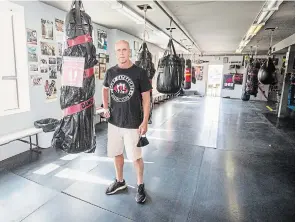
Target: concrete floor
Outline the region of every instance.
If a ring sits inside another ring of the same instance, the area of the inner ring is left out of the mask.
[[[145,165],[145,184],[149,196],[145,205],[139,205],[135,202],[136,186],[135,172],[131,162],[126,162],[124,172],[125,178],[129,186],[128,191],[112,196],[105,196],[105,189],[114,178],[114,170],[112,160],[106,157],[107,129],[106,124],[97,125],[97,149],[95,154],[68,155],[62,152],[51,149],[44,150],[39,157],[28,152],[6,161],[7,170],[0,172],[0,221],[48,222],[131,221],[151,221],[155,222],[168,221],[188,222],[199,221],[235,221],[276,221],[294,221],[295,209],[295,171],[294,167],[295,157],[294,140],[285,137],[292,135],[278,129],[264,117],[260,108],[252,102],[214,98],[201,98],[193,97],[180,97],[161,104],[154,110],[153,121],[147,136],[150,142],[143,150]]]

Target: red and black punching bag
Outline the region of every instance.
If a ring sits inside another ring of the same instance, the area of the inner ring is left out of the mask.
[[[190,89],[191,87],[192,76],[191,61],[192,60],[188,59],[186,61],[185,76],[185,80],[184,89]]]

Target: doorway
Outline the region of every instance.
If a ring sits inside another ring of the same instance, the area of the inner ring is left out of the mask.
[[[220,97],[221,91],[221,86],[223,70],[223,65],[209,65],[208,72],[207,91],[207,96],[218,97]]]

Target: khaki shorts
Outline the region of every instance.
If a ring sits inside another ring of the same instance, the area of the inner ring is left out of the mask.
[[[108,123],[108,145],[107,152],[109,157],[114,157],[123,154],[124,148],[125,148],[128,160],[136,161],[138,159],[142,158],[142,151],[140,147],[137,147],[137,142],[138,144],[139,138],[138,129],[132,129],[120,128],[112,124]]]

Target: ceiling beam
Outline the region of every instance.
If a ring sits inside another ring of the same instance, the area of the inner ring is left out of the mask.
[[[163,33],[163,34],[169,38],[170,38],[170,35],[163,31],[163,30],[153,23],[146,17],[146,23],[147,23],[156,30]],[[144,19],[145,18],[136,11],[129,7],[124,1],[117,0],[114,2],[117,2],[123,5],[131,11]],[[172,38],[173,41],[177,43],[180,47],[184,49],[188,52],[189,52],[188,48],[185,46],[180,42],[174,38]]]
[[[202,54],[203,53],[201,49],[196,43],[193,39],[188,33],[186,29],[182,26],[181,22],[179,21],[178,20],[163,3],[159,1],[153,0],[154,3],[161,9],[180,30],[188,39],[192,44],[198,51],[198,52]]]
[[[294,44],[295,44],[295,34],[294,34],[290,36],[278,43],[273,46],[272,47],[272,53],[274,53],[290,46]]]

